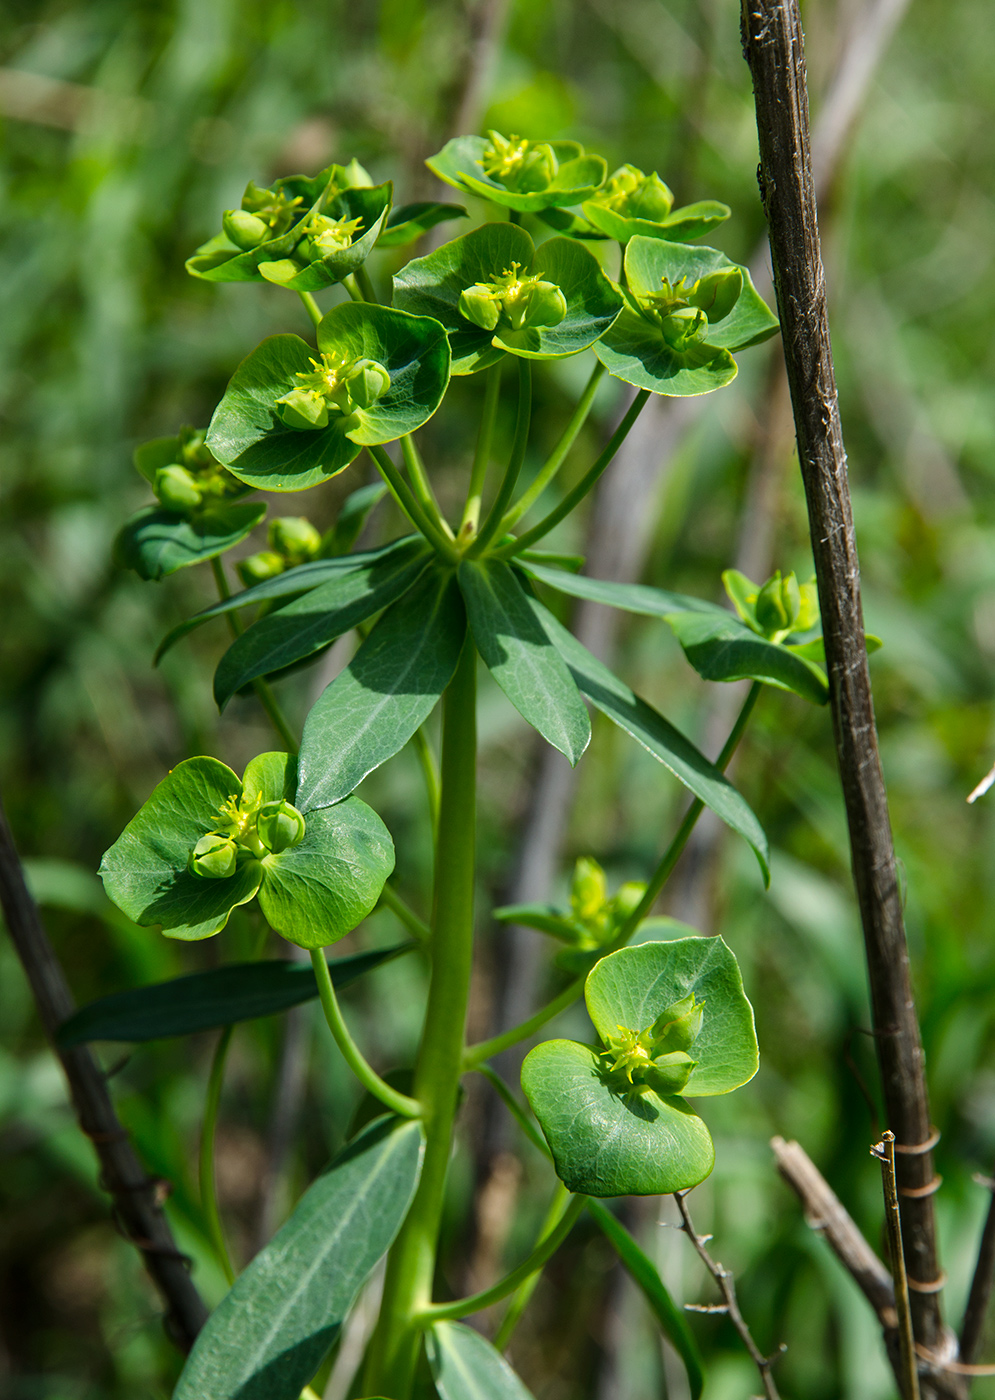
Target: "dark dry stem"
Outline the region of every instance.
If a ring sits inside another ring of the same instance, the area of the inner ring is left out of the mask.
[[[975,1177],[978,1182],[989,1190],[991,1198],[980,1242],[976,1264],[960,1335],[959,1357],[963,1364],[973,1363],[982,1339],[995,1277],[995,1180]]]
[[[145,1267],[159,1290],[168,1309],[169,1334],[183,1351],[189,1350],[208,1313],[189,1275],[189,1261],[178,1249],[161,1207],[163,1183],[147,1177],[112,1106],[104,1075],[87,1046],[63,1050],[54,1045],[57,1028],[75,1011],[74,1003],[61,968],[25,882],[22,868],[0,801],[0,907],[33,994],[43,1026],[66,1073],[73,1108],[82,1131],[91,1139],[101,1165],[101,1184],[114,1200],[114,1217],[123,1237],[140,1249]]]
[[[544,536],[572,512],[584,497],[591,491],[612,461],[649,398],[650,390],[640,390],[604,449],[581,480],[563,499],[558,506],[550,512],[534,527],[496,553],[506,557],[516,554],[529,547]]]
[[[753,79],[761,160],[760,185],[769,231],[773,267],[819,593],[836,745],[849,829],[853,872],[865,941],[878,1058],[887,1117],[900,1147],[919,1148],[931,1138],[931,1121],[919,1026],[912,991],[901,898],[877,738],[864,635],[858,561],[832,355],[810,151],[808,104],[801,25],[796,0],[743,0],[742,41]],[[938,1293],[914,1288],[935,1285],[939,1272],[932,1196],[922,1191],[933,1182],[932,1153],[901,1151],[899,1167],[904,1253],[913,1287],[912,1308],[917,1337],[931,1350],[943,1350],[945,1335]]]
[[[899,1337],[900,1369],[899,1379],[903,1400],[920,1400],[919,1381],[910,1305],[909,1289],[903,1250],[899,1201],[895,1163],[895,1135],[887,1130],[878,1144],[871,1148],[871,1154],[880,1160],[885,1208],[885,1220],[893,1278]]]
[[[759,1372],[767,1400],[781,1400],[773,1378],[772,1367],[785,1349],[783,1345],[773,1356],[767,1357],[758,1348],[738,1306],[733,1274],[719,1263],[713,1260],[705,1248],[706,1238],[698,1235],[693,1225],[686,1201],[687,1192],[676,1192],[674,1196],[682,1221],[682,1230],[691,1241],[700,1259],[718,1286],[724,1302],[719,1309],[708,1308],[710,1312],[717,1310],[725,1313],[736,1330]]]

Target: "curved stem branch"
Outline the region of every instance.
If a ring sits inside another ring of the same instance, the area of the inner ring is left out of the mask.
[[[457,562],[458,556],[451,542],[431,520],[415,497],[398,469],[382,445],[368,445],[368,450],[399,507],[409,520],[429,541],[440,555],[450,562]]]
[[[433,833],[433,841],[437,840],[441,788],[439,771],[435,756],[430,745],[422,725],[411,738],[422,770]]]
[[[299,748],[299,743],[269,684],[265,679],[258,677],[251,682],[253,691],[274,728],[289,753],[296,754]],[[227,600],[232,596],[222,560],[216,556],[210,561],[220,599]],[[230,612],[225,615],[229,631],[234,639],[244,632],[243,623],[236,612]]]
[[[531,419],[532,395],[532,368],[529,359],[518,358],[519,393],[515,435],[510,459],[501,486],[478,536],[468,551],[468,557],[478,557],[498,532],[505,511],[509,504],[523,464],[527,448]]]
[[[322,949],[313,949],[310,955],[316,976],[320,1001],[330,1030],[349,1067],[367,1090],[393,1112],[408,1118],[422,1117],[422,1105],[416,1100],[393,1089],[371,1067],[356,1045],[344,1021],[333,986],[327,962]]]
[[[524,1134],[532,1144],[548,1158],[552,1157],[549,1148],[537,1127],[527,1116],[511,1088],[489,1064],[479,1064],[474,1071],[485,1077],[492,1086]]]
[[[305,291],[299,291],[298,295],[309,315],[316,329],[324,317],[312,294]]]
[[[512,1299],[494,1339],[495,1348],[501,1352],[506,1348],[515,1329],[539,1282],[541,1275],[541,1269],[531,1274],[519,1287]],[[561,1220],[569,1202],[569,1192],[559,1181],[550,1208],[539,1232],[537,1244],[547,1238]]]
[[[431,929],[410,907],[389,884],[385,884],[381,892],[380,901],[383,905],[390,909],[409,932],[425,946],[431,941]]]
[[[582,479],[563,499],[558,506],[550,512],[535,526],[510,544],[495,553],[502,557],[510,557],[529,547],[536,541],[544,536],[566,517],[592,489],[612,461],[649,398],[649,390],[641,390],[636,396],[605,448]]]
[[[215,1172],[215,1138],[225,1064],[234,1026],[227,1026],[222,1031],[216,1046],[209,1075],[199,1153],[199,1178],[202,1208],[208,1233],[229,1286],[234,1283],[236,1275],[226,1243],[217,1200]]]
[[[463,1061],[464,1071],[476,1070],[486,1061],[537,1032],[545,1024],[570,1006],[583,992],[585,977],[580,977],[573,981],[553,999],[529,1018],[505,1032],[467,1048]]]
[[[494,431],[500,395],[500,389],[503,361],[500,361],[485,372],[485,392],[466,501],[461,521],[459,534],[461,539],[472,537],[478,529],[482,493],[492,449]]]
[[[576,439],[588,416],[599,384],[606,371],[601,362],[597,361],[578,403],[557,444],[529,487],[505,513],[500,525],[501,533],[507,532],[536,502],[556,475]]]
[[[378,304],[378,299],[369,276],[366,270],[365,265],[361,264],[354,273],[355,282],[363,300],[369,303]]]
[[[405,463],[412,485],[413,493],[427,515],[444,535],[450,539],[454,538],[451,528],[443,516],[433,490],[426,473],[424,465],[412,435],[408,434],[399,439]]]
[[[574,1223],[585,1207],[587,1199],[584,1195],[574,1195],[564,1211],[558,1223],[535,1247],[525,1261],[490,1288],[460,1300],[449,1303],[432,1305],[419,1314],[416,1320],[425,1327],[436,1321],[458,1319],[483,1310],[507,1296],[543,1267],[567,1236]]]

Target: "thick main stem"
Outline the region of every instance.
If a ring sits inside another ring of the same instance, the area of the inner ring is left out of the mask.
[[[421,1335],[416,1319],[431,1303],[437,1244],[464,1047],[464,1030],[471,974],[475,862],[476,749],[476,649],[468,637],[455,674],[443,698],[442,781],[432,926],[432,972],[415,1078],[415,1096],[422,1105],[427,1149],[417,1194],[389,1258],[380,1318],[370,1351],[363,1393],[389,1395],[394,1400],[409,1400],[417,1362]]]
[[[760,187],[768,224],[773,268],[819,592],[837,752],[849,828],[852,866],[864,935],[879,1067],[889,1126],[896,1136],[905,1259],[913,1292],[912,1309],[917,1339],[931,1350],[943,1350],[945,1335],[937,1288],[939,1269],[932,1195],[933,1163],[927,1145],[932,1132],[921,1040],[911,982],[900,889],[878,744],[863,628],[859,568],[831,346],[811,158],[803,37],[797,0],[743,0],[742,41],[753,79],[760,150]],[[958,1389],[945,1378],[944,1390]]]

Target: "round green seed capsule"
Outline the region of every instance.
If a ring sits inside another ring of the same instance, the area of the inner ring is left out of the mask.
[[[242,582],[247,588],[279,575],[285,571],[286,563],[283,556],[270,550],[264,550],[238,561],[235,567]]]
[[[297,561],[313,558],[321,544],[321,536],[317,529],[304,517],[280,517],[271,521],[268,530],[269,542],[274,551],[289,559]]]
[[[222,218],[223,228],[226,235],[238,247],[247,251],[255,248],[272,236],[269,225],[262,219],[244,209],[225,211]]]
[[[236,866],[237,849],[234,841],[227,837],[218,833],[209,833],[198,840],[192,851],[188,862],[191,873],[203,878],[218,879],[228,878],[234,873]]]
[[[256,828],[260,841],[270,851],[277,854],[299,844],[305,833],[305,821],[301,813],[286,800],[278,800],[265,803],[259,811]]]
[[[159,469],[156,474],[153,486],[156,495],[165,509],[183,513],[195,509],[201,504],[202,494],[193,475],[180,465],[173,464]]]

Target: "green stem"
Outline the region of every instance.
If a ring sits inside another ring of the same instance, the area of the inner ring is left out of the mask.
[[[487,1060],[534,1034],[548,1022],[575,1002],[583,990],[585,978],[581,977],[571,982],[566,988],[547,1004],[525,1021],[503,1033],[467,1048],[464,1057],[464,1071],[476,1070]]]
[[[342,284],[350,297],[354,302],[365,302],[364,297],[356,284],[356,279],[352,274],[343,279]]]
[[[483,526],[471,547],[467,552],[469,557],[479,556],[496,535],[510,501],[525,458],[531,421],[532,391],[532,373],[531,360],[519,357],[518,361],[519,393],[515,435],[510,460],[503,480]]]
[[[650,391],[642,390],[637,395],[605,448],[582,479],[563,499],[558,506],[543,518],[537,525],[510,544],[495,552],[502,557],[509,557],[529,547],[536,541],[544,536],[573,511],[582,499],[589,493],[613,459],[648,399]]]
[[[426,1154],[417,1193],[389,1257],[380,1317],[368,1357],[363,1393],[409,1400],[422,1339],[415,1319],[430,1305],[437,1247],[462,1062],[472,960],[475,859],[476,794],[476,651],[469,637],[443,701],[442,790],[433,907],[433,965],[415,1077],[415,1092],[424,1107]]]
[[[412,485],[413,492],[426,514],[444,535],[450,539],[454,538],[451,528],[443,516],[431,485],[426,474],[425,467],[412,436],[408,434],[400,439],[402,453]]]
[[[355,281],[364,301],[378,305],[378,299],[369,276],[364,265],[360,264],[354,274]]]
[[[597,390],[606,368],[598,361],[595,365],[576,408],[553,451],[528,488],[506,512],[501,522],[501,533],[507,532],[536,502],[556,475],[588,417]]]
[[[704,806],[700,799],[695,798],[656,868],[643,897],[622,926],[617,936],[602,951],[606,955],[624,946],[651,909],[685,847]],[[484,1062],[532,1035],[549,1021],[566,1009],[582,994],[586,977],[579,977],[552,1000],[522,1023],[497,1036],[469,1047],[464,1056],[464,1069],[477,1070]],[[754,682],[715,765],[724,772],[739,743],[762,688],[761,682]]]
[[[422,770],[433,833],[433,842],[437,839],[440,799],[440,777],[434,753],[422,726],[413,734],[412,741]]]
[[[305,291],[299,291],[298,296],[306,309],[316,329],[323,318],[323,314],[317,304],[312,294]]]
[[[490,459],[500,394],[500,389],[503,361],[500,361],[485,372],[485,392],[466,501],[462,517],[459,534],[461,540],[471,538],[476,534],[479,522],[482,494]]]
[[[530,1121],[509,1085],[502,1079],[492,1067],[486,1064],[479,1064],[475,1070],[488,1080],[524,1134],[532,1144],[549,1159],[550,1151],[544,1139],[534,1123]]]
[[[315,972],[320,1000],[329,1028],[345,1060],[363,1086],[393,1112],[408,1118],[419,1118],[422,1114],[422,1106],[418,1101],[398,1092],[385,1082],[368,1063],[354,1042],[342,1016],[323,949],[312,949],[311,959]]]
[[[458,555],[451,540],[446,537],[430,519],[414,496],[400,472],[381,445],[368,445],[368,450],[399,507],[409,520],[429,541],[440,555],[453,563],[458,561]]]
[[[689,807],[679,828],[660,860],[641,900],[631,913],[606,951],[610,952],[625,945],[652,908],[684,849],[704,806],[700,799],[696,799]],[[763,684],[754,680],[731,731],[714,765],[720,770],[724,771],[738,746],[761,691]]]
[[[300,745],[279,704],[268,682],[262,678],[255,678],[252,682],[252,688],[263,709],[288,752],[295,755]],[[226,600],[232,596],[222,560],[216,556],[210,561],[220,599]],[[225,617],[232,638],[240,636],[244,630],[241,620],[235,612],[228,612]]]
[[[494,1338],[494,1346],[500,1351],[504,1350],[541,1277],[541,1270],[537,1270],[522,1284],[512,1298],[501,1324]],[[570,1194],[562,1183],[558,1183],[551,1205],[537,1238],[537,1244],[545,1239],[557,1225],[561,1219],[567,1206]]]
[[[199,1173],[201,1201],[208,1232],[219,1262],[230,1286],[234,1283],[236,1276],[226,1243],[217,1200],[215,1174],[215,1139],[224,1069],[234,1026],[227,1026],[222,1030],[213,1055],[209,1076],[201,1135],[199,1159]]]
[[[431,929],[390,886],[385,884],[380,894],[380,903],[390,909],[409,932],[423,945],[427,945],[431,939]]]
[[[434,1304],[422,1311],[417,1318],[423,1327],[437,1321],[458,1319],[483,1310],[506,1297],[543,1267],[567,1236],[575,1221],[585,1208],[587,1199],[584,1195],[574,1195],[554,1228],[542,1238],[524,1262],[490,1288],[460,1300],[444,1304]]]

